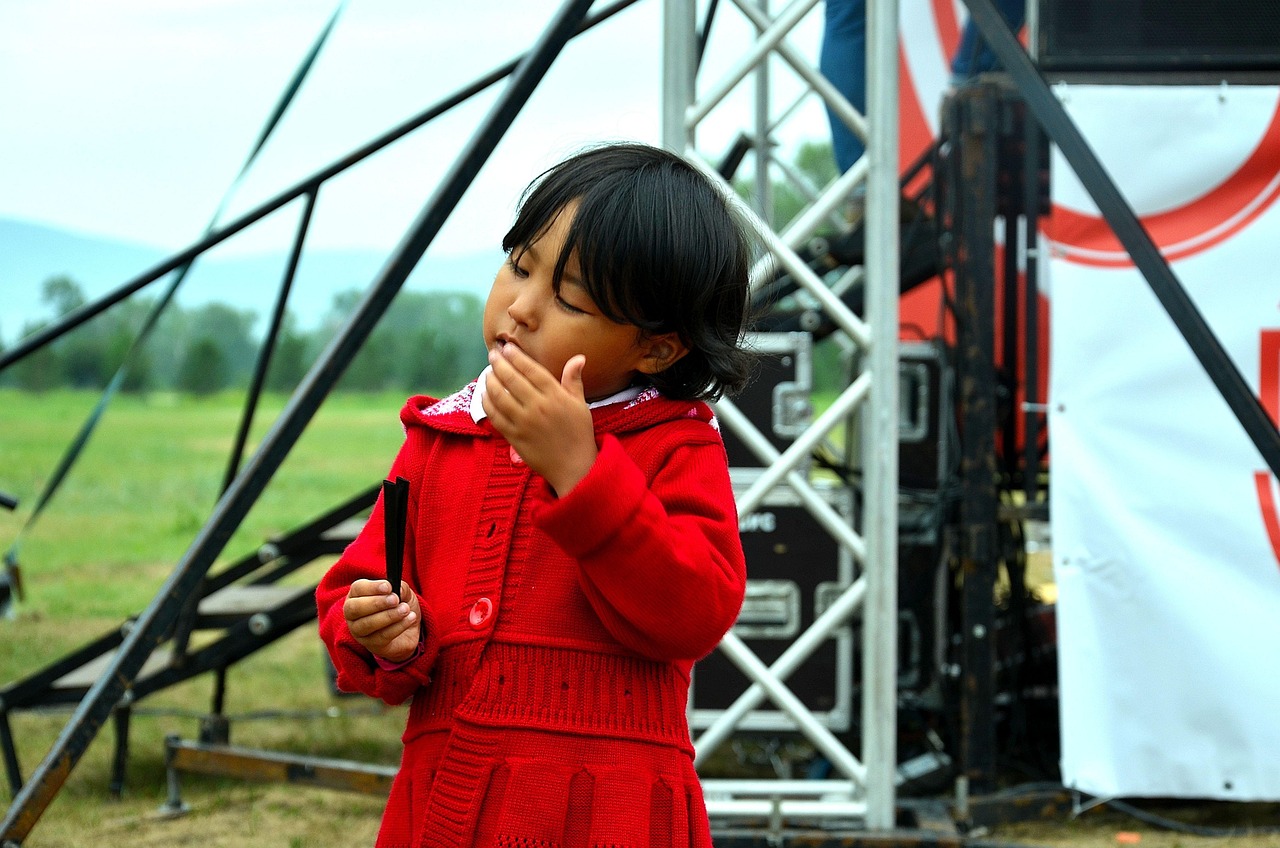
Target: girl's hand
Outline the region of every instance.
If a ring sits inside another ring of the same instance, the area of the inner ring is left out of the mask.
[[[373,654],[393,663],[406,661],[416,652],[420,638],[421,607],[418,599],[407,583],[401,582],[401,601],[392,591],[389,581],[360,579],[353,583],[343,604],[343,613],[349,630],[354,638]]]
[[[507,344],[500,351],[491,351],[488,358],[493,369],[487,381],[487,389],[482,402],[485,412],[495,428],[533,470],[544,478],[559,496],[564,496],[588,473],[598,454],[590,409],[586,401],[582,380],[585,357],[579,354],[568,360],[559,379],[515,345]]]

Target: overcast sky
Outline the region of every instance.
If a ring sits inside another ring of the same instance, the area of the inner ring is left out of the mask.
[[[198,239],[300,62],[338,5],[336,0],[5,0],[0,9],[0,214],[175,250]],[[349,0],[308,79],[221,220],[248,210],[529,48],[560,5],[542,0],[489,0],[467,3],[438,0]],[[660,141],[661,1],[644,0],[570,45],[431,249],[449,255],[494,248],[508,225],[516,198],[530,177],[587,142],[623,138]],[[488,93],[387,150],[322,190],[309,243],[329,247],[387,247],[399,240],[494,98]],[[740,59],[752,33],[732,4],[722,4],[703,72],[709,80]],[[702,125],[699,148],[716,156],[751,119],[749,84]],[[235,252],[265,249],[285,242],[297,215],[277,215],[236,240]],[[826,124],[815,100],[780,132],[784,141],[826,137]],[[821,3],[790,39],[797,48],[816,58],[820,29]],[[791,73],[775,63],[776,114],[801,90]]]

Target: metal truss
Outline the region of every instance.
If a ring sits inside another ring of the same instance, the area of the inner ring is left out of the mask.
[[[694,740],[700,765],[769,700],[832,766],[835,780],[764,780],[704,779],[712,825],[725,828],[745,820],[764,821],[777,833],[802,821],[823,826],[889,831],[894,825],[896,749],[897,592],[898,337],[897,0],[868,2],[868,112],[876,118],[870,123],[814,68],[813,59],[787,43],[789,33],[817,7],[817,0],[794,0],[772,16],[766,0],[734,0],[734,6],[755,28],[758,38],[720,79],[698,83],[695,0],[664,0],[663,144],[699,164],[709,159],[696,148],[697,125],[736,87],[753,75],[764,83],[756,87],[754,127],[745,133],[755,154],[757,195],[751,204],[740,199],[723,175],[704,165],[768,252],[752,271],[753,287],[761,286],[783,269],[837,328],[841,345],[855,351],[859,372],[812,424],[781,452],[731,400],[720,400],[716,411],[730,432],[742,440],[766,467],[736,499],[740,517],[747,520],[775,487],[790,488],[820,527],[857,561],[859,573],[771,665],[766,665],[736,632],[727,635],[719,648],[752,684]],[[822,189],[804,183],[772,155],[771,133],[797,110],[794,103],[774,118],[767,85],[771,57],[782,61],[856,133],[866,140],[867,155]],[[861,627],[861,760],[787,684],[788,677],[860,612],[855,623]],[[866,184],[866,318],[857,316],[796,251],[841,210],[858,185]],[[837,427],[860,415],[860,450],[864,484],[854,520],[840,514],[816,488],[807,471],[807,460]],[[794,219],[776,227],[770,219],[768,189],[773,173],[791,181],[810,203]]]

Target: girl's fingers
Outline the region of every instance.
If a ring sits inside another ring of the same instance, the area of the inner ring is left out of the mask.
[[[402,619],[409,608],[407,603],[402,603],[397,596],[388,594],[353,598],[349,597],[344,603],[343,608],[344,618],[351,623],[361,620],[382,616],[388,620]]]
[[[414,609],[419,604],[407,582],[402,581],[400,587],[404,600],[390,593],[390,583],[385,580],[357,580],[353,584],[343,605],[343,613],[349,632],[363,645],[376,653],[385,649],[410,629],[419,627],[419,613]]]
[[[504,388],[516,398],[524,398],[527,388],[537,391],[545,391],[548,386],[559,383],[559,379],[534,359],[515,345],[509,344],[498,350],[490,351],[490,363]]]
[[[510,363],[505,361],[499,354],[493,351],[490,355],[490,361],[493,369],[488,378],[483,403],[487,413],[490,413],[490,404],[493,409],[502,411],[505,405],[514,402],[519,403],[519,387],[516,385],[520,375],[512,369]]]
[[[390,613],[380,614],[359,619],[349,623],[350,632],[358,639],[373,640],[385,644],[389,643],[406,630],[417,624],[417,616],[411,613],[400,615],[395,610]]]
[[[378,595],[386,595],[390,594],[392,590],[389,582],[385,580],[356,579],[349,590],[348,598],[362,597]]]

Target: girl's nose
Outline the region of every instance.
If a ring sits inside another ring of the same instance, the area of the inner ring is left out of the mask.
[[[536,303],[527,288],[518,294],[509,305],[507,311],[508,315],[518,324],[532,328],[536,323]]]

